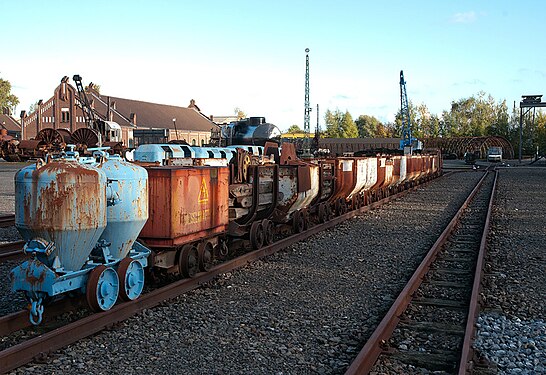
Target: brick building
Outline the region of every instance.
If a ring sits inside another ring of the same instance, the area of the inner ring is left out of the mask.
[[[91,82],[87,91],[88,99],[97,117],[106,121],[114,121],[120,125],[124,144],[130,147],[135,147],[139,142],[135,138],[134,133],[149,134],[156,131],[164,135],[164,141],[179,139],[194,145],[201,145],[209,142],[212,129],[218,128],[211,120],[201,113],[194,100],[190,101],[189,107],[180,107],[147,102],[103,95],[96,90]],[[28,114],[24,111],[21,112],[22,135],[23,139],[33,139],[39,131],[45,128],[66,129],[72,132],[79,128],[88,126],[79,101],[77,91],[69,82],[69,78],[64,76],[50,99],[44,102],[40,100],[37,104],[34,112]],[[141,139],[139,143],[148,143]]]
[[[0,130],[6,130],[7,134],[15,138],[20,138],[21,134],[21,127],[19,123],[16,119],[12,117],[10,110],[4,107],[0,113]]]

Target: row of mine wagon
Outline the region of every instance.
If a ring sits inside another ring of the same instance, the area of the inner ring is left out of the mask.
[[[31,321],[36,324],[41,323],[44,304],[63,294],[84,293],[92,310],[109,310],[119,298],[127,300],[137,299],[143,289],[145,268],[149,268],[151,274],[172,273],[187,277],[208,269],[217,255],[224,255],[237,246],[257,248],[273,243],[280,231],[302,232],[313,223],[321,222],[435,177],[441,173],[441,160],[438,153],[415,155],[378,155],[371,157],[346,157],[306,160],[297,159],[293,144],[266,143],[265,147],[249,146],[232,146],[221,148],[168,144],[142,145],[134,151],[134,163],[99,149],[90,157],[82,157],[76,152],[61,151],[22,169],[15,175],[16,226],[26,243],[24,250],[32,257],[11,271],[12,288],[25,294],[30,303]]]

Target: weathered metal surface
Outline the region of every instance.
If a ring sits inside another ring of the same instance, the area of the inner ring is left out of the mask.
[[[407,169],[406,156],[393,156],[393,179],[391,184],[389,187],[393,188],[405,182],[407,174]]]
[[[374,193],[384,187],[388,187],[393,179],[393,164],[392,160],[385,157],[376,157],[377,178],[376,183],[369,189]]]
[[[345,157],[347,158],[338,158],[336,161],[336,175],[335,192],[331,199],[331,203],[338,199],[345,199],[351,192],[354,188],[356,182],[355,177],[355,173],[354,169],[356,165],[354,158]]]
[[[81,164],[74,161],[59,159],[46,164],[32,165],[22,169],[15,175],[15,224],[24,240],[29,241],[36,238],[42,238],[55,244],[55,250],[50,259],[57,257],[66,271],[75,271],[81,269],[106,226],[106,177],[103,172],[91,166]]]
[[[149,205],[150,217],[141,231],[140,236],[147,244],[153,247],[171,247],[184,244],[211,235],[225,232],[228,222],[229,169],[225,167],[197,167],[165,166],[163,167],[147,167],[149,191]]]
[[[126,257],[138,235],[148,219],[148,179],[146,169],[125,161],[116,155],[111,155],[106,162],[99,165],[100,169],[105,172],[108,182],[107,190],[111,200],[106,210],[107,216],[107,225],[100,238],[111,244],[109,248],[111,255],[118,259]]]
[[[320,160],[319,163],[320,168],[319,195],[314,203],[318,203],[327,200],[334,194],[335,186],[335,160]]]
[[[347,198],[351,199],[353,196],[371,188],[377,181],[377,158],[355,158],[356,166],[354,170],[355,174],[355,185],[353,189],[349,194]]]
[[[293,212],[309,206],[310,204],[317,196],[319,192],[319,173],[320,167],[315,164],[310,164],[304,165],[299,164],[295,165],[281,165],[279,169],[279,200],[274,219],[278,222],[287,222],[290,218]],[[300,168],[305,171],[309,170],[309,176],[305,175],[305,179],[309,178],[309,183],[310,187],[308,190],[300,191],[298,181],[301,175],[306,173],[300,172]]]

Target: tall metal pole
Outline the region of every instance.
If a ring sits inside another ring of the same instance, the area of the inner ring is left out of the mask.
[[[311,110],[309,96],[309,52],[309,48],[305,48],[306,56],[306,62],[305,85],[305,98],[304,121],[304,133],[305,139],[304,137],[303,154],[305,156],[310,156],[310,114]]]
[[[173,118],[173,122],[176,135],[176,139],[179,140],[178,129],[177,131],[176,122],[176,118]]]
[[[520,108],[520,114],[519,133],[519,157],[518,159],[520,164],[521,164],[522,158],[522,133],[523,115],[523,111],[521,107]]]

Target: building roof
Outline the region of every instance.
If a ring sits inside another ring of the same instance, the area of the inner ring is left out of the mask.
[[[21,127],[18,121],[14,119],[11,115],[0,113],[0,129],[6,129],[9,131],[15,131],[19,132],[21,131]]]
[[[173,119],[176,119],[176,125],[179,130],[206,131],[210,132],[216,125],[205,116],[195,109],[195,102],[193,102],[194,108],[188,108],[147,102],[116,97],[109,97],[110,101],[110,105],[114,114],[113,120],[123,125],[131,125],[131,114],[136,114],[136,124],[137,128],[161,128],[174,129],[174,124]],[[102,95],[95,92],[91,92],[91,96],[94,101],[95,110],[102,116],[106,116],[106,112],[108,96]]]

